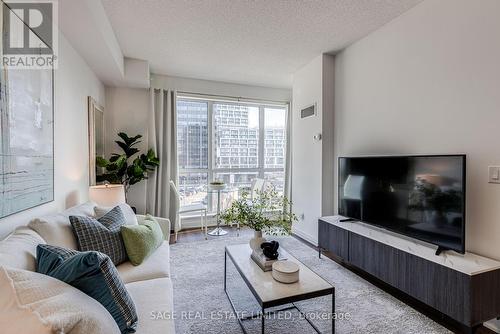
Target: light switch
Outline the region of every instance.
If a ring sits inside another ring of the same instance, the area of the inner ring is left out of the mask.
[[[500,166],[489,166],[488,170],[489,174],[489,183],[499,183],[500,185]]]

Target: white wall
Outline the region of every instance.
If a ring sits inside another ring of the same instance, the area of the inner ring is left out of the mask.
[[[500,185],[488,184],[487,166],[500,164],[500,138],[499,134],[500,114],[500,0],[426,0],[385,26],[344,50],[336,56],[335,109],[335,155],[447,153],[467,153],[467,205],[466,246],[467,250],[500,260]]]
[[[313,243],[317,243],[317,224],[319,216],[333,214],[333,179],[331,173],[334,161],[333,156],[333,93],[334,57],[326,55],[322,55],[317,57],[293,75],[292,124],[292,191],[293,211],[300,219],[293,227],[294,233]],[[300,110],[316,103],[316,116],[300,119]],[[312,138],[318,134],[323,134],[323,139],[319,142]]]
[[[151,86],[155,88],[174,89],[183,92],[212,95],[213,95],[248,98],[274,101],[287,102],[291,99],[291,89],[282,89],[229,83],[205,80],[194,79],[178,77],[152,74]]]
[[[33,217],[62,210],[88,200],[88,172],[89,168],[88,153],[88,122],[87,97],[92,95],[101,105],[105,104],[105,94],[103,85],[61,33],[59,33],[59,68],[55,71],[54,152],[55,173],[54,178],[55,183],[54,188],[55,194],[53,202],[10,216],[0,220],[0,238],[15,226],[27,224]]]
[[[149,149],[147,137],[148,116],[149,102],[149,89],[129,88],[106,87],[106,102],[105,117],[106,131],[105,135],[106,141],[105,145],[106,157],[109,157],[113,153],[124,153],[116,144],[114,140],[120,140],[116,133],[123,132],[130,136],[143,135],[142,142],[137,146],[143,154]],[[131,187],[127,196],[128,203],[136,207],[139,213],[144,213],[146,208],[146,182],[143,181]]]

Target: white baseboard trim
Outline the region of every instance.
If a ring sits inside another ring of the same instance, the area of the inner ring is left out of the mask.
[[[318,242],[316,237],[314,237],[311,235],[296,228],[293,228],[292,231],[294,234],[307,241],[316,246],[318,246]]]
[[[188,229],[201,228],[201,222],[200,217],[188,217],[190,218],[186,218],[182,219],[182,229]],[[212,228],[216,227],[217,225],[214,218],[209,216],[207,216],[207,221],[208,221],[207,225],[209,229]],[[221,227],[229,226],[221,222]],[[236,227],[236,224],[231,225]]]

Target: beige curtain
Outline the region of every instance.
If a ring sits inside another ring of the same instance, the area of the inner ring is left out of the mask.
[[[174,223],[175,219],[174,205],[175,198],[170,195],[170,179],[178,185],[177,146],[177,133],[176,96],[176,92],[171,90],[155,89],[151,89],[149,122],[148,133],[148,140],[151,146],[156,152],[160,161],[160,165],[147,181],[147,199],[146,206],[147,212],[155,216],[168,218]]]

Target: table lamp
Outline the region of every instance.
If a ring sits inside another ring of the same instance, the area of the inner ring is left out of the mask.
[[[120,204],[125,203],[125,197],[124,186],[120,184],[105,184],[103,185],[89,186],[89,199],[97,204],[97,205],[105,207],[113,207]]]

